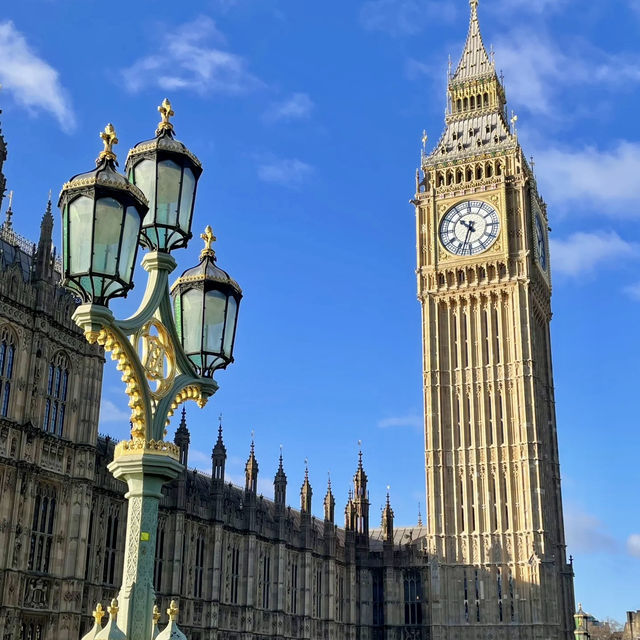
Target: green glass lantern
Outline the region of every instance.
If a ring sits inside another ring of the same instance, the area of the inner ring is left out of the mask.
[[[166,98],[158,109],[163,117],[157,128],[155,138],[138,144],[129,152],[126,164],[126,172],[130,181],[141,189],[149,200],[149,210],[143,221],[140,241],[143,246],[151,250],[166,252],[186,246],[188,241],[192,237],[191,227],[197,183],[202,171],[200,162],[195,155],[188,150],[185,145],[174,138],[173,124],[168,120],[175,114]]]
[[[225,369],[233,360],[233,352],[237,323],[238,308],[242,295],[239,285],[223,270],[216,265],[216,257],[211,245],[215,239],[211,227],[207,226],[205,233],[200,235],[205,241],[205,248],[200,254],[201,261],[197,266],[184,272],[172,287],[171,294],[173,299],[176,328],[183,348],[199,375],[212,378],[216,369]]]
[[[112,124],[108,124],[100,135],[105,145],[96,162],[96,168],[92,171],[75,176],[63,186],[58,205],[62,212],[64,285],[78,294],[83,302],[108,306],[109,300],[119,296],[125,296],[133,286],[132,279],[141,225],[148,208],[146,198],[140,190],[116,170],[117,160],[112,148],[118,141]]]

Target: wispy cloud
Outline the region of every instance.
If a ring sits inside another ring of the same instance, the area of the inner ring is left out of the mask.
[[[545,13],[549,11],[556,11],[562,8],[568,4],[570,0],[500,0],[491,6],[494,10],[502,12],[525,11],[532,13]]]
[[[17,29],[12,21],[3,21],[0,25],[0,82],[13,97],[17,103],[25,107],[31,112],[46,111],[55,117],[63,130],[67,132],[74,131],[76,124],[75,117],[67,91],[61,84],[58,71],[37,55],[29,45],[24,35]]]
[[[314,103],[310,97],[305,93],[293,93],[290,97],[283,101],[274,104],[264,113],[264,119],[270,122],[296,120],[305,119],[309,117],[314,107]]]
[[[516,28],[500,37],[496,43],[496,64],[503,70],[510,100],[515,104],[531,112],[556,117],[561,116],[552,109],[559,101],[556,94],[568,85],[589,85],[598,84],[606,86],[626,87],[640,82],[640,71],[637,52],[625,53],[612,53],[606,52],[580,40],[557,42],[541,29],[534,33],[527,26]]]
[[[122,71],[125,84],[128,90],[135,92],[147,87],[157,87],[167,90],[186,89],[202,94],[214,93],[235,94],[247,92],[261,85],[260,81],[248,71],[245,60],[240,56],[223,49],[225,42],[223,35],[219,32],[213,20],[206,16],[201,16],[195,20],[176,28],[171,26],[161,48],[156,42],[154,49],[163,53],[154,53],[141,58]]]
[[[567,544],[573,553],[579,552],[584,553],[615,552],[619,550],[619,545],[607,529],[604,523],[593,515],[575,508],[570,508],[565,511],[565,525]]]
[[[640,558],[640,534],[633,534],[628,537],[627,543],[627,550],[629,554],[635,557]]]
[[[296,158],[275,158],[272,157],[263,159],[259,164],[257,170],[259,179],[265,182],[280,185],[291,188],[296,188],[300,186],[310,177],[314,170],[312,166]]]
[[[640,257],[640,246],[626,241],[613,231],[599,231],[597,232],[577,232],[564,239],[552,239],[550,243],[553,257],[552,267],[554,272],[572,276],[578,276],[590,271],[601,264],[625,258],[635,258]]]
[[[636,283],[626,286],[623,290],[629,297],[637,301],[640,301],[640,282],[636,282]]]
[[[614,149],[602,150],[592,147],[576,150],[552,149],[539,152],[536,157],[538,165],[544,169],[540,174],[540,181],[548,198],[556,203],[589,202],[600,207],[599,214],[638,217],[639,211],[636,203],[640,197],[640,182],[637,178],[640,173],[640,143],[622,141]]]
[[[419,33],[429,25],[433,25],[435,22],[450,21],[456,16],[456,7],[448,0],[369,0],[363,3],[360,12],[360,22],[363,28],[370,31],[379,31],[394,36],[413,35]]]
[[[100,416],[99,423],[115,423],[128,424],[131,418],[131,411],[121,408],[126,405],[119,406],[110,400],[104,398],[101,400],[100,411]]]
[[[389,417],[378,421],[378,427],[383,428],[401,428],[408,427],[421,429],[424,423],[423,418],[416,413],[411,413],[405,415]]]

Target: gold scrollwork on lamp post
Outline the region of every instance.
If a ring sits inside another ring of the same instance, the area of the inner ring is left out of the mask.
[[[184,272],[169,292],[169,276],[176,266],[171,250],[184,247],[192,236],[191,226],[197,181],[202,171],[199,161],[183,144],[174,138],[171,104],[166,98],[158,109],[161,119],[154,139],[137,144],[128,155],[125,177],[117,171],[113,146],[119,141],[111,123],[99,134],[104,147],[96,162],[96,170],[76,175],[63,186],[59,202],[63,213],[63,259],[64,283],[83,300],[72,316],[89,341],[109,352],[123,378],[131,410],[131,438],[117,443],[109,470],[127,485],[128,512],[122,587],[119,596],[121,609],[118,621],[128,640],[150,640],[152,631],[153,583],[153,562],[159,502],[163,486],[184,470],[179,446],[164,440],[169,419],[181,403],[192,399],[202,408],[218,388],[213,373],[233,362],[233,347],[241,289],[229,275],[217,266],[212,244],[216,239],[209,225],[202,236],[206,243],[198,265]],[[108,306],[114,297],[126,295],[133,286],[133,268],[139,244],[148,250],[141,263],[148,275],[146,289],[138,310],[128,319],[116,319]],[[169,636],[175,639],[177,608],[172,604]],[[116,609],[113,605],[109,624],[115,628]]]

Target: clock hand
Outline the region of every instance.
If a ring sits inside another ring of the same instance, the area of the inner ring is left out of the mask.
[[[467,234],[466,234],[464,242],[462,246],[462,254],[464,254],[465,247],[467,244],[471,231],[470,225],[467,229]]]

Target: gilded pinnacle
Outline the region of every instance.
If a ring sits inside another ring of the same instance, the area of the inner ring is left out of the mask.
[[[217,239],[214,234],[210,225],[207,225],[205,229],[204,233],[200,234],[201,239],[204,241],[205,245],[204,249],[201,251],[200,258],[201,260],[208,256],[215,258],[215,252],[212,247],[212,245]]]
[[[160,611],[157,604],[153,607],[152,619],[157,626],[158,621],[159,621],[161,616]]]
[[[172,621],[176,621],[179,611],[177,604],[175,600],[171,600],[170,606],[167,610],[167,614],[169,615],[169,620]]]
[[[97,625],[101,626],[101,622],[103,617],[104,617],[105,613],[102,607],[101,603],[98,603],[95,610],[94,609],[93,616],[95,621]]]
[[[109,123],[99,135],[103,142],[104,147],[103,151],[99,154],[98,161],[105,159],[116,161],[116,155],[113,151],[112,147],[119,142],[113,124]]]
[[[170,121],[170,118],[175,115],[170,102],[166,97],[160,106],[158,106],[158,111],[161,115],[161,121],[158,125],[156,131],[156,135],[160,135],[164,131],[173,132],[173,125]]]
[[[109,607],[107,609],[110,615],[114,620],[116,619],[119,608],[117,599],[113,598],[111,602]]]

